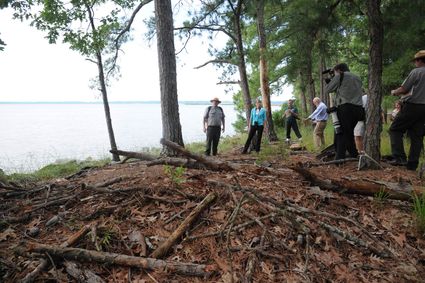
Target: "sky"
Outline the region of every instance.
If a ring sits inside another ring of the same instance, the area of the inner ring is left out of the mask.
[[[100,92],[96,89],[90,89],[90,80],[97,76],[97,68],[95,64],[88,61],[76,51],[70,50],[68,46],[61,43],[51,44],[44,38],[45,34],[34,27],[30,27],[28,22],[22,22],[12,19],[12,9],[2,9],[0,13],[0,38],[7,43],[4,51],[0,53],[0,102],[15,102],[76,101],[91,102],[100,101]],[[156,45],[156,41],[148,42],[145,38],[146,28],[143,20],[151,16],[153,12],[153,2],[144,7],[136,18],[134,23],[133,40],[123,46],[124,53],[120,53],[120,61],[121,77],[117,80],[112,80],[107,94],[110,101],[160,101],[159,80]],[[218,85],[220,71],[210,64],[200,69],[193,68],[213,58],[208,55],[208,40],[200,38],[192,38],[184,51],[177,57],[177,75],[178,97],[180,101],[207,101],[217,96],[223,101],[232,101],[232,93],[226,93],[224,85]],[[288,87],[282,96],[272,98],[272,102],[286,100],[291,94],[292,89]],[[224,44],[226,39],[222,36],[214,38],[214,44]],[[183,44],[176,39],[175,44],[177,50]]]

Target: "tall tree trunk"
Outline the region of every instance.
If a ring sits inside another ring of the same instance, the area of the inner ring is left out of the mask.
[[[263,105],[266,110],[267,114],[267,121],[265,129],[268,136],[269,141],[277,141],[278,139],[274,129],[274,126],[272,116],[270,96],[270,92],[268,72],[267,59],[267,44],[265,31],[264,18],[264,12],[265,0],[257,0],[257,30],[259,39],[260,59],[259,66],[260,64],[260,79],[262,98]]]
[[[100,52],[97,52],[96,57],[97,57],[97,61],[99,76],[99,80],[101,88],[102,97],[105,115],[107,126],[110,144],[112,150],[117,150],[117,146],[116,143],[113,129],[111,116],[110,111],[107,94],[107,90],[106,85],[104,73],[103,66],[102,56],[101,56]],[[112,160],[115,161],[120,161],[119,155],[118,155],[114,153],[112,155]]]
[[[319,62],[319,71],[320,89],[320,98],[326,105],[330,105],[328,103],[328,98],[324,91],[325,90],[325,86],[324,77],[322,73],[325,69],[326,71],[326,64],[325,59],[323,55],[320,55]]]
[[[304,115],[307,113],[308,109],[307,109],[306,90],[306,80],[305,75],[301,70],[299,74],[300,82],[300,94],[301,106],[301,110]]]
[[[305,80],[306,85],[308,102],[307,104],[309,107],[310,112],[314,112],[315,106],[313,100],[316,94],[315,93],[315,89],[313,77],[312,72],[313,72],[312,61],[313,61],[312,56],[313,46],[314,36],[311,36],[311,38],[308,42],[305,47],[306,51],[306,59],[307,59],[305,63]]]
[[[97,49],[96,53],[96,57],[99,77],[99,80],[104,108],[104,109],[108,132],[111,149],[116,151],[117,147],[114,134],[108,99],[107,94],[107,90],[104,72],[103,61],[101,51]],[[89,18],[92,31],[93,34],[97,32],[96,27],[94,21],[94,16],[91,9],[90,5],[86,2],[84,2]],[[112,153],[112,161],[120,161],[119,155]]]
[[[367,3],[367,14],[369,22],[369,36],[370,40],[369,53],[369,65],[368,88],[369,92],[368,97],[366,119],[365,148],[366,152],[373,158],[378,161],[380,160],[380,136],[382,129],[381,113],[382,91],[382,76],[383,40],[384,29],[382,15],[380,9],[381,0],[369,0]]]
[[[241,88],[245,109],[247,123],[249,123],[250,117],[250,112],[252,108],[252,103],[250,94],[248,81],[246,67],[245,58],[245,54],[243,46],[242,33],[240,20],[241,22],[242,5],[243,1],[239,0],[236,8],[234,11],[234,26],[236,34],[235,35],[236,41],[236,45],[238,56],[238,66],[240,77],[241,84]]]
[[[179,144],[183,146],[183,141],[179,113],[179,109],[177,91],[177,82],[176,65],[174,41],[173,26],[173,17],[171,5],[171,0],[155,0],[155,17],[157,32],[157,44],[159,69],[161,100],[162,128],[162,134],[163,138]],[[167,155],[176,155],[173,151],[166,147],[163,147],[162,154]]]

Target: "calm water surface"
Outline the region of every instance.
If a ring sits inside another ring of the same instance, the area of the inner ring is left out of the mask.
[[[15,172],[23,172],[35,170],[45,165],[59,160],[76,159],[82,160],[89,157],[96,158],[108,157],[109,143],[103,108],[103,104],[0,104],[0,168],[8,173]],[[117,145],[122,150],[136,151],[148,147],[160,147],[159,141],[162,135],[160,104],[111,104],[111,114]],[[180,104],[179,109],[184,141],[186,143],[205,140],[205,135],[202,130],[202,117],[207,105],[194,105]],[[221,105],[226,115],[226,135],[233,135],[235,131],[231,124],[236,120],[236,114],[232,105]]]

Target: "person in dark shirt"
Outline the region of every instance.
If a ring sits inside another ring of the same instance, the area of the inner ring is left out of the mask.
[[[390,135],[392,154],[394,159],[392,165],[405,165],[408,170],[416,170],[419,162],[419,158],[423,143],[425,116],[425,49],[416,53],[413,60],[416,68],[412,70],[400,87],[391,91],[391,95],[399,96],[411,93],[403,99],[404,102],[399,113],[395,117],[393,122],[390,127]],[[409,156],[407,161],[403,143],[403,134],[407,131],[411,141]]]
[[[211,100],[212,105],[206,108],[203,119],[203,130],[206,134],[206,146],[205,155],[209,156],[212,150],[212,155],[217,155],[218,146],[220,138],[221,130],[224,134],[225,128],[225,116],[222,108],[217,105],[222,102],[216,97]]]
[[[286,119],[286,142],[290,142],[291,136],[291,129],[293,129],[295,134],[298,138],[300,141],[302,138],[302,136],[299,130],[297,122],[297,119],[299,119],[298,113],[298,109],[295,107],[294,103],[295,99],[292,98],[288,100],[288,107],[284,110],[284,115]]]

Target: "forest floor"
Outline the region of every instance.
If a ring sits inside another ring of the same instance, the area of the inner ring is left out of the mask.
[[[34,272],[36,281],[67,282],[196,282],[425,282],[425,237],[418,232],[411,201],[390,199],[384,192],[369,196],[324,190],[293,170],[294,166],[305,165],[309,171],[324,179],[342,179],[355,183],[361,180],[376,180],[393,184],[406,184],[422,187],[424,182],[414,172],[384,164],[384,170],[357,171],[357,161],[338,165],[308,166],[319,162],[312,153],[290,154],[276,145],[276,154],[266,157],[254,154],[240,155],[238,149],[211,159],[237,165],[236,170],[218,171],[203,169],[181,169],[160,165],[148,166],[146,161],[137,161],[84,170],[72,176],[22,188],[13,183],[0,185],[1,202],[0,249],[0,278],[5,282],[20,281],[45,260],[44,270]],[[130,267],[118,262],[117,255],[107,258],[106,253],[151,258],[153,252],[169,238],[207,195],[215,198],[189,226],[183,227],[184,232],[164,255],[159,256],[163,261],[150,261],[141,268]],[[65,249],[69,247],[102,252],[103,260],[82,255],[82,250]],[[192,264],[192,268],[206,273],[195,275],[179,264]],[[59,254],[61,250],[68,255],[66,260]]]

